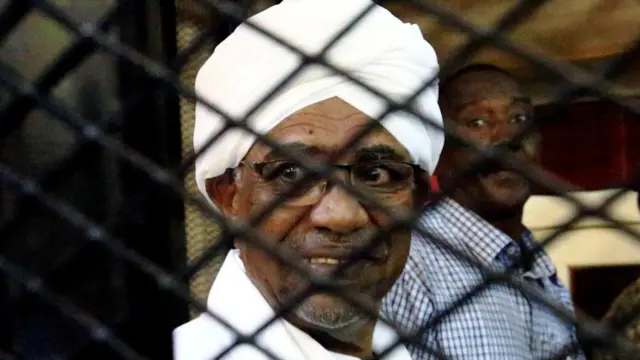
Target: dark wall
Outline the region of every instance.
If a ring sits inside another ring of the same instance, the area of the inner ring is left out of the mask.
[[[58,119],[0,86],[0,119],[0,164],[37,182],[48,195],[71,206],[91,221],[104,227],[127,247],[169,272],[176,272],[182,265],[184,246],[182,200],[110,151],[90,141]],[[56,212],[21,194],[19,187],[0,180],[0,256],[41,279],[47,288],[69,301],[107,326],[142,355],[155,359],[171,359],[171,329],[187,319],[187,305],[157,285],[157,280],[116,256],[103,243],[87,240],[86,231],[72,225]],[[133,67],[107,54],[85,45],[86,53],[49,91],[57,104],[82,117],[85,122],[97,125],[110,137],[137,151],[163,167],[176,168],[180,162],[180,137],[177,97]],[[90,330],[61,313],[59,309],[25,287],[23,279],[0,274],[0,350],[29,359],[69,358],[120,358],[98,340],[92,339]],[[50,19],[30,13],[0,45],[0,68],[31,84],[41,85],[49,72],[78,39]],[[128,1],[134,4],[124,10],[109,32],[159,62],[167,63],[175,57],[175,18],[171,1]],[[104,0],[89,1],[74,0],[64,2],[64,9],[78,21],[94,21],[103,16],[116,1]]]
[[[585,190],[595,190],[616,187],[630,180],[640,169],[640,119],[617,105],[606,101],[595,101],[572,104],[564,107],[548,106],[537,108],[537,117],[545,120],[540,125],[543,138],[542,165],[556,175]],[[547,114],[553,112],[552,117]]]

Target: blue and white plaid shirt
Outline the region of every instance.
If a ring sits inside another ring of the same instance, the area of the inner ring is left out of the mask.
[[[434,353],[444,354],[448,359],[498,360],[548,359],[555,358],[564,351],[567,359],[585,359],[577,347],[574,327],[562,321],[542,304],[531,299],[512,286],[502,283],[493,283],[435,323],[430,323],[485,280],[482,270],[427,237],[414,231],[409,259],[402,275],[382,303],[382,315],[403,330],[414,333],[425,327],[420,337],[421,345],[407,344],[413,358],[421,360],[438,358]],[[557,279],[555,267],[544,251],[539,251],[533,256],[530,271],[524,271],[520,265],[520,247],[507,235],[451,199],[445,199],[434,206],[430,206],[421,217],[419,226],[487,267],[502,271],[515,269],[522,279],[538,286],[553,300],[573,311],[569,290]],[[526,232],[521,239],[526,248],[533,250],[537,245],[530,232]]]

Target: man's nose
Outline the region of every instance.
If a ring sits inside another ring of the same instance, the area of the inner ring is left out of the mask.
[[[514,130],[508,125],[506,123],[503,119],[498,119],[491,122],[490,133],[489,139],[491,144],[493,145],[501,143],[507,139]]]
[[[501,124],[497,124],[492,127],[492,130],[490,140],[490,146],[501,146],[508,150],[512,152],[519,152],[522,148],[522,139],[516,139],[518,132],[518,127]]]
[[[367,213],[358,201],[340,186],[336,185],[331,187],[318,203],[314,206],[310,214],[310,220],[314,226],[328,229],[340,233],[348,233],[363,227],[368,223],[369,219]]]

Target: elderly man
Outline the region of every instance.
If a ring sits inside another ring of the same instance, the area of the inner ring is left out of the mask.
[[[423,349],[427,347],[438,350],[453,359],[488,360],[570,358],[583,355],[575,347],[575,333],[573,327],[564,323],[544,306],[505,283],[494,283],[462,304],[454,311],[439,319],[440,314],[485,281],[482,270],[461,258],[429,236],[416,233],[412,239],[411,251],[405,271],[383,302],[383,314],[403,328],[414,331],[424,329],[420,336],[423,347],[410,347],[415,359],[430,359]],[[536,242],[522,222],[523,207],[530,194],[530,184],[525,178],[510,170],[494,165],[477,174],[465,177],[446,198],[425,209],[419,224],[431,234],[484,266],[500,271],[514,270],[519,277],[545,293],[549,299],[571,310],[572,306],[569,290],[557,279],[555,267],[544,251],[534,252]],[[477,64],[461,69],[440,84],[440,105],[446,126],[482,146],[504,145],[520,128],[532,120],[533,110],[531,102],[514,79],[505,70],[489,65]],[[446,188],[478,158],[477,153],[448,137],[436,173],[440,187]],[[525,161],[534,161],[538,158],[539,136],[531,133],[522,141],[511,142],[506,148]]]
[[[358,133],[385,112],[386,102],[358,85],[319,66],[307,67],[247,119],[248,127],[311,162],[331,159],[337,178],[367,193],[368,201],[359,201],[336,183],[317,179],[299,190],[267,216],[257,228],[270,242],[297,255],[312,274],[327,275],[370,241],[376,232],[391,225],[391,213],[410,211],[424,203],[428,189],[428,174],[433,172],[444,142],[443,134],[404,111],[393,112],[340,156],[334,156]],[[328,61],[382,94],[397,101],[404,101],[439,71],[435,54],[416,25],[405,24],[368,0],[286,0],[247,20],[310,54],[318,51],[369,6],[373,9],[327,53]],[[247,221],[288,192],[305,174],[302,166],[245,131],[234,129],[226,131],[196,162],[196,178],[201,191],[218,211],[230,218]],[[282,360],[319,359],[358,359],[381,353],[398,338],[393,330],[335,294],[316,292],[259,333],[252,341]],[[288,264],[277,260],[255,245],[256,238],[241,237],[227,256],[213,284],[207,302],[208,309],[245,337],[259,330],[295,294],[309,286],[309,282]],[[216,48],[197,76],[195,89],[203,98],[235,117],[245,118],[248,111],[303,62],[301,58],[244,23]],[[404,228],[394,230],[348,268],[338,282],[369,303],[374,315],[379,310],[380,302],[401,273],[409,251],[410,231]],[[250,344],[242,343],[225,352],[237,340],[236,334],[206,313],[174,330],[174,351],[176,360],[232,359],[250,360],[271,358]],[[202,104],[197,104],[194,144],[197,151],[224,128],[224,119]],[[440,125],[442,120],[437,103],[436,85],[421,93],[411,104],[416,112]],[[401,346],[386,354],[385,359],[410,359],[407,349]]]

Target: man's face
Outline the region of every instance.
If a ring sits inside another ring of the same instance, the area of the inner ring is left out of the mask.
[[[519,129],[532,119],[533,109],[530,101],[522,92],[517,84],[507,76],[495,71],[486,71],[466,74],[456,80],[444,101],[443,111],[447,124],[459,131],[460,135],[485,147],[495,146],[509,140]],[[460,182],[455,192],[456,199],[476,211],[507,211],[521,207],[530,195],[530,184],[524,177],[498,166],[493,166],[478,174],[474,174]],[[447,182],[457,174],[465,171],[480,156],[472,150],[463,146],[456,145],[454,141],[448,139],[437,172]],[[526,140],[511,147],[511,151],[524,160],[537,161],[539,152],[539,137],[535,134],[530,134]]]
[[[390,218],[382,211],[357,200],[340,187],[329,184],[324,191],[321,183],[308,187],[297,198],[278,207],[260,226],[261,233],[299,256],[310,271],[322,276],[332,271],[354,251],[366,245],[376,231],[390,223]],[[389,133],[380,126],[333,164],[361,164],[357,171],[338,170],[334,173],[346,182],[351,178],[369,194],[374,196],[391,211],[395,209],[411,210],[414,205],[415,175],[411,166],[403,163],[410,161],[409,152]],[[364,114],[338,98],[332,98],[310,106],[289,117],[268,133],[270,138],[294,151],[319,160],[325,159],[340,150],[369,120]],[[281,196],[295,180],[302,178],[304,171],[285,156],[257,142],[246,156],[236,178],[237,188],[234,192],[232,211],[238,218],[247,219]],[[378,303],[399,276],[405,264],[410,244],[410,230],[397,230],[387,237],[373,250],[346,271],[340,281],[351,290],[366,296]],[[254,282],[272,305],[282,305],[288,298],[309,284],[294,270],[244,241],[236,241],[246,268]],[[318,292],[302,303],[289,318],[297,324],[322,331],[339,329],[369,321],[357,309],[335,296]]]

